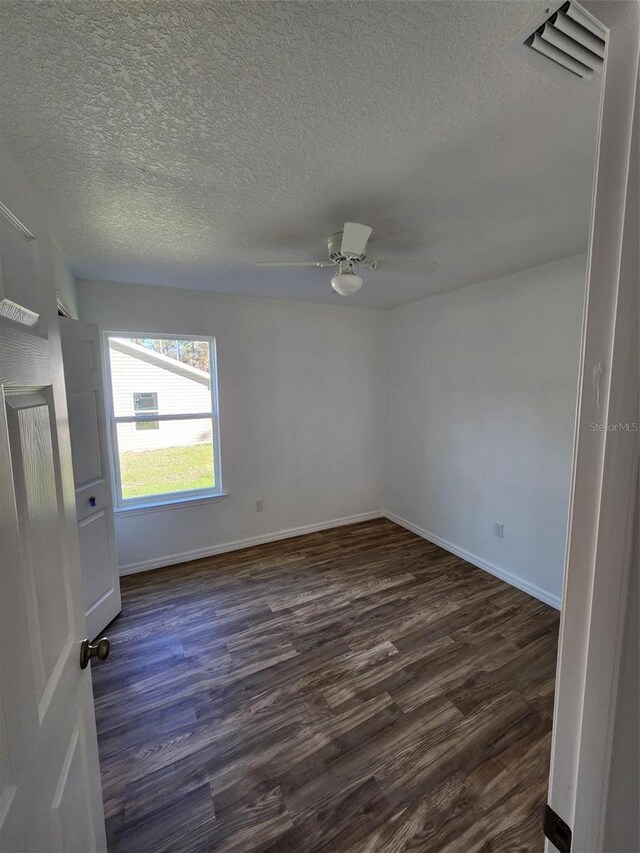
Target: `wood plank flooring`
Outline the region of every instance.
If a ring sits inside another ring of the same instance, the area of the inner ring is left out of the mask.
[[[373,520],[122,579],[123,612],[108,629],[113,651],[107,663],[92,665],[109,848],[120,853],[225,853],[347,851],[354,853],[471,853],[475,851],[542,851],[541,810],[546,797],[558,624],[556,611],[386,520]]]

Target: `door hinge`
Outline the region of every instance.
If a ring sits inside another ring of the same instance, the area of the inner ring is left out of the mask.
[[[556,848],[561,853],[570,853],[572,834],[571,829],[565,821],[560,818],[547,804],[545,805],[543,826],[545,836]]]

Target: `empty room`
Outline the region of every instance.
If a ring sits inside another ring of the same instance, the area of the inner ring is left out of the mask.
[[[0,852],[5,853],[472,853],[638,853],[638,825],[638,174],[637,97],[640,8],[637,3],[450,0],[349,2],[254,0],[0,0],[0,561]]]

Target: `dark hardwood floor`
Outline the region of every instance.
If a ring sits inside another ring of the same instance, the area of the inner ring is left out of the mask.
[[[145,853],[152,851],[242,851],[364,853],[507,851],[542,851],[541,810],[546,797],[558,622],[557,612],[387,520],[374,520],[122,579],[123,613],[108,629],[113,649],[108,662],[93,669],[109,850]]]

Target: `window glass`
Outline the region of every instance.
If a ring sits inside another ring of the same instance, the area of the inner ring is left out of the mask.
[[[212,422],[202,419],[192,420],[173,420],[161,422],[153,432],[139,434],[136,429],[139,424],[117,423],[117,429],[122,497],[126,499],[137,498],[215,488]]]
[[[211,412],[211,382],[209,344],[206,340],[196,341],[178,340],[169,342],[161,339],[113,337],[110,341],[109,350],[113,395],[114,413],[116,417],[131,416],[138,411],[135,396],[139,395],[148,400],[151,394],[155,399],[155,413],[163,415],[207,413]]]
[[[158,414],[158,397],[157,393],[145,392],[133,394],[134,408],[135,412],[151,413]]]
[[[221,488],[216,470],[219,464],[217,412],[215,408],[215,359],[211,339],[157,339],[140,336],[109,335],[108,340],[114,446],[116,454],[117,493],[119,503],[142,502],[151,498],[203,492],[214,493]]]

